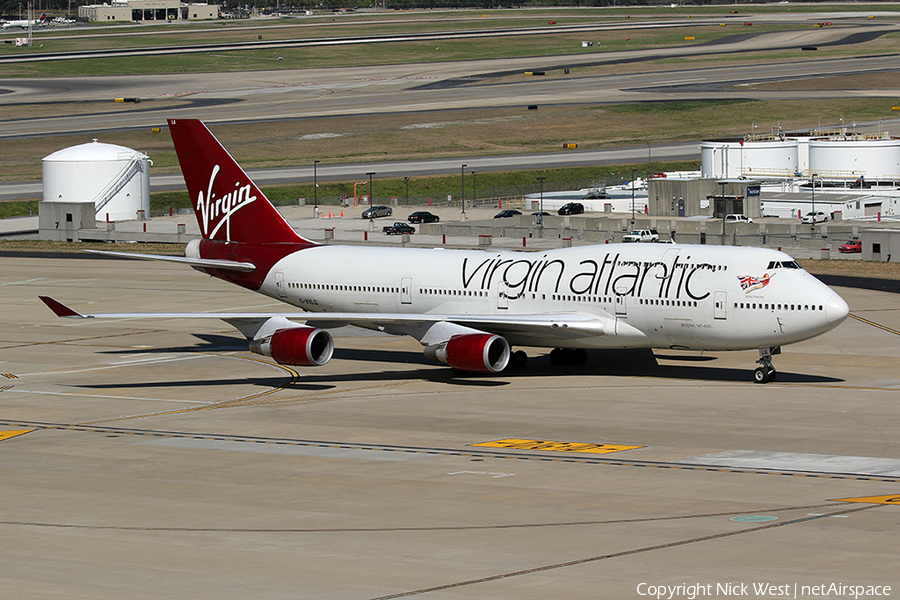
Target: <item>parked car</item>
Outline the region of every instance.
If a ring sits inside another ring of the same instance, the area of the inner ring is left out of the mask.
[[[658,242],[659,238],[658,231],[654,229],[645,229],[641,230],[635,230],[623,236],[622,241],[626,243],[643,242]]]
[[[742,214],[729,214],[725,216],[725,223],[753,223],[752,219]]]
[[[373,206],[366,210],[362,214],[362,218],[369,219],[386,216],[392,216],[392,211],[391,207],[385,206]]]
[[[862,244],[860,240],[851,240],[839,247],[839,253],[862,253]]]
[[[511,217],[523,214],[519,211],[514,209],[505,209],[496,214],[493,218],[498,219]]]
[[[407,219],[408,223],[426,223],[439,222],[440,218],[438,216],[426,211],[418,211],[409,215]]]
[[[814,224],[828,221],[828,215],[820,210],[815,212],[809,212],[801,218],[801,223],[806,224]]]
[[[390,235],[394,234],[398,235],[403,234],[415,234],[415,228],[408,224],[403,222],[396,222],[392,225],[383,227],[383,233]]]
[[[570,215],[583,214],[585,209],[583,204],[576,202],[572,202],[564,205],[558,210],[558,215]]]

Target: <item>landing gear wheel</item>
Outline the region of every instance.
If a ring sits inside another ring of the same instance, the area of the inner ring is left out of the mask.
[[[549,354],[550,363],[556,366],[565,364],[564,357],[565,353],[563,349],[558,348],[554,348]]]
[[[772,348],[760,348],[759,350],[760,358],[756,361],[759,366],[754,372],[754,381],[757,383],[766,383],[770,381],[775,381],[777,374],[772,362]]]
[[[769,382],[769,371],[764,367],[757,367],[754,372],[754,379],[755,383],[763,384]]]
[[[528,358],[526,353],[522,350],[518,350],[513,352],[510,358],[509,365],[510,368],[517,369],[523,368],[526,364]]]

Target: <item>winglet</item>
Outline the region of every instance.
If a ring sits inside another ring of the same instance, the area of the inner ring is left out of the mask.
[[[48,296],[39,296],[39,299],[45,303],[58,317],[77,318],[86,318],[85,316],[77,312]]]

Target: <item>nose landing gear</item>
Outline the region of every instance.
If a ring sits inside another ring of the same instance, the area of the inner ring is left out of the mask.
[[[776,380],[777,372],[772,361],[773,350],[776,354],[780,352],[780,348],[767,348],[759,348],[760,358],[756,361],[760,366],[754,370],[754,382],[762,384]]]

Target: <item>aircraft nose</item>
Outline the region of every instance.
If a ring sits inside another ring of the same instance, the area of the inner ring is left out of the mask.
[[[849,305],[837,294],[833,294],[826,303],[825,308],[825,315],[828,322],[835,327],[845,320],[849,314]]]

